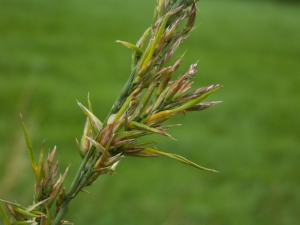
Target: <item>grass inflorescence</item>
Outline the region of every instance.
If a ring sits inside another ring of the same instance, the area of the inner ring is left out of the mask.
[[[43,146],[37,164],[35,161],[32,147],[24,122],[23,127],[31,163],[35,176],[35,192],[33,205],[25,207],[17,203],[2,200],[6,205],[15,223],[38,224],[44,225],[49,224],[56,225],[70,223],[64,219],[71,201],[79,192],[86,192],[84,188],[93,184],[101,174],[113,174],[117,166],[124,156],[143,157],[150,157],[165,156],[191,166],[204,170],[217,172],[201,166],[179,155],[161,151],[155,148],[156,139],[146,141],[140,137],[156,134],[172,138],[166,130],[179,124],[164,124],[168,119],[180,114],[186,114],[193,111],[201,111],[219,103],[218,101],[210,102],[203,102],[209,95],[220,89],[222,85],[212,85],[192,89],[193,81],[197,71],[197,62],[193,63],[184,74],[175,75],[182,62],[184,55],[174,60],[174,54],[177,49],[188,37],[194,26],[197,11],[196,0],[157,0],[154,15],[152,26],[146,30],[135,45],[124,41],[116,41],[133,50],[131,72],[127,81],[103,123],[93,112],[92,105],[88,96],[88,108],[78,102],[78,104],[87,117],[82,138],[77,143],[82,162],[73,180],[69,191],[62,187],[68,171],[68,167],[62,175],[58,176],[58,162],[54,163],[56,147],[45,158]],[[5,223],[10,224],[12,220],[8,221],[8,217],[1,208]],[[56,207],[54,212],[50,211],[52,206]]]

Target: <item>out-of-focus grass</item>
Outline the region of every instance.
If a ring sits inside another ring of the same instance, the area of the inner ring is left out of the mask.
[[[215,83],[225,84],[224,88],[209,99],[224,100],[222,104],[203,112],[180,117],[173,122],[183,123],[183,127],[175,128],[170,133],[179,141],[174,141],[159,137],[158,149],[181,154],[201,165],[219,170],[219,175],[193,169],[164,158],[147,159],[125,158],[118,167],[116,176],[102,178],[89,189],[90,195],[82,194],[72,203],[67,219],[78,224],[90,223],[95,224],[250,224],[297,224],[300,220],[300,192],[299,161],[300,155],[300,104],[300,83],[299,74],[300,52],[299,7],[260,1],[199,1],[198,27],[179,51],[187,50],[181,72],[191,63],[200,59],[195,85],[203,86]],[[23,114],[37,154],[44,138],[48,149],[57,144],[61,167],[65,167],[71,162],[69,181],[80,162],[75,143],[75,137],[80,138],[85,118],[74,99],[85,103],[89,91],[95,113],[104,120],[130,71],[130,51],[113,42],[118,39],[134,42],[151,23],[154,0],[134,1],[82,1],[76,0],[54,1],[20,0],[0,1],[0,149],[0,177],[0,198],[15,199],[24,204],[30,203],[33,190],[33,180],[22,135],[19,113]]]

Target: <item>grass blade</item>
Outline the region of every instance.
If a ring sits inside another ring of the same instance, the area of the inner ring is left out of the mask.
[[[30,159],[31,165],[35,175],[36,179],[37,181],[38,179],[38,168],[35,162],[33,151],[32,145],[28,135],[27,129],[23,120],[23,118],[21,114],[20,115],[22,122],[22,123],[24,134],[26,141],[28,152]]]

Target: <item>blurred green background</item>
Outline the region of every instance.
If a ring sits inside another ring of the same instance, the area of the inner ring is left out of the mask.
[[[222,104],[208,110],[179,117],[172,122],[183,123],[181,127],[173,128],[170,132],[178,141],[159,137],[158,149],[183,155],[201,165],[218,170],[219,174],[199,171],[166,158],[141,159],[137,158],[126,158],[120,163],[115,176],[103,176],[88,190],[91,194],[81,194],[72,203],[66,219],[78,224],[131,224],[196,225],[201,224],[216,225],[299,224],[300,218],[300,73],[300,5],[283,1],[203,0],[197,3],[199,10],[196,29],[176,54],[188,50],[179,72],[185,71],[191,63],[199,60],[198,72],[195,82],[195,87],[218,83],[224,84],[224,88],[211,96],[209,100],[223,100]],[[37,155],[40,149],[42,141],[46,139],[46,150],[57,146],[61,172],[72,162],[66,188],[81,161],[74,141],[82,135],[85,117],[76,103],[76,98],[85,105],[88,92],[91,98],[95,114],[104,119],[130,73],[131,51],[113,41],[118,39],[135,43],[143,32],[151,23],[155,1],[115,0],[106,1],[84,0],[0,0],[0,180],[0,198],[30,204],[32,199],[34,178],[29,163],[18,113],[23,114]]]

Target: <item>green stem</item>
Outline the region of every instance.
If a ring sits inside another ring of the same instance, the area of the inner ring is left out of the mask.
[[[74,178],[69,191],[65,198],[64,197],[63,202],[59,211],[51,225],[60,225],[64,217],[68,210],[68,206],[70,202],[78,193],[78,187],[79,185],[83,187],[84,185],[81,184],[82,178],[85,177],[85,167],[88,161],[93,155],[96,149],[93,145],[90,150],[82,162]],[[89,181],[87,180],[83,181],[86,183]],[[91,172],[89,169],[88,172]]]
[[[117,113],[122,106],[127,97],[131,94],[133,87],[133,82],[135,75],[136,67],[131,73],[128,79],[123,87],[123,88],[121,92],[114,103],[110,113],[108,117],[112,114],[113,114]]]
[[[83,172],[88,161],[92,156],[94,153],[96,149],[95,146],[92,146],[88,153],[85,157],[80,166],[74,178],[69,190],[68,195],[72,196],[75,192],[79,183],[80,183],[81,177],[82,179],[83,173],[81,172]]]
[[[51,225],[60,225],[62,220],[63,220],[64,217],[67,212],[69,207],[68,206],[70,202],[73,199],[68,196],[67,195],[63,201],[61,208],[59,212],[56,216],[54,220]]]

